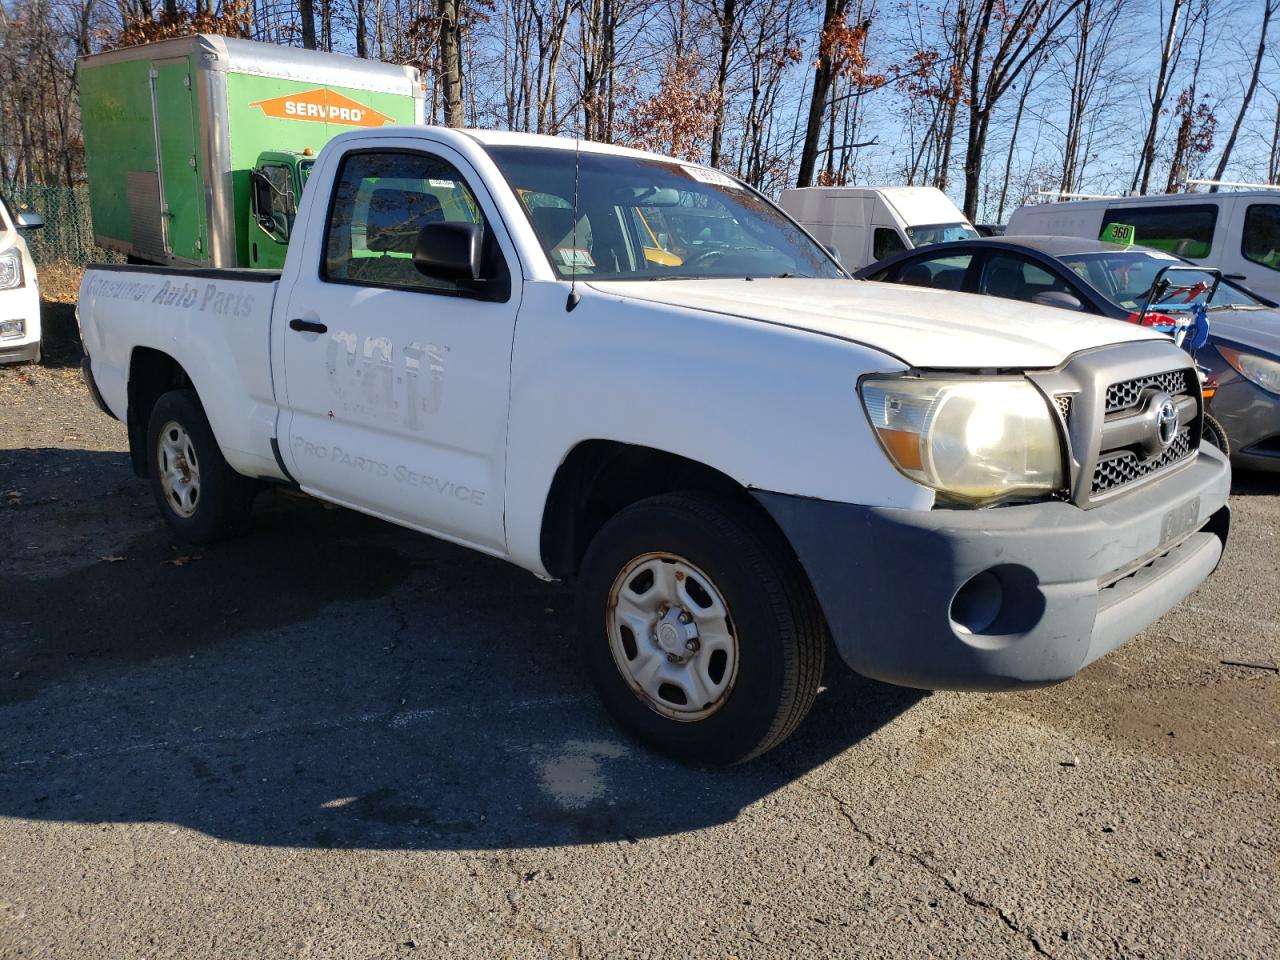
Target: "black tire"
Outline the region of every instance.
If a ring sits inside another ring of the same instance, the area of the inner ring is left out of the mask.
[[[1203,420],[1202,440],[1211,444],[1222,452],[1225,456],[1230,456],[1230,442],[1225,430],[1218,420],[1206,413]]]
[[[152,491],[163,518],[172,531],[187,542],[207,544],[238,534],[247,525],[257,487],[255,482],[237,473],[228,466],[215,439],[203,409],[194,390],[182,389],[163,393],[153,408],[147,429],[147,458]],[[187,433],[198,467],[198,496],[194,501],[190,515],[183,515],[176,499],[166,492],[163,480],[166,462],[161,448],[162,432],[169,424],[175,424]]]
[[[668,494],[637,502],[612,517],[592,540],[582,564],[577,591],[578,640],[581,658],[605,706],[621,725],[647,746],[685,762],[725,766],[749,760],[780,744],[796,728],[811,708],[822,678],[826,643],[825,621],[809,584],[783,537],[748,508],[725,500],[692,494]],[[637,691],[615,661],[608,634],[607,617],[614,583],[634,560],[650,553],[669,553],[685,559],[708,576],[727,604],[738,652],[736,676],[716,711],[702,719],[678,720],[664,715]]]

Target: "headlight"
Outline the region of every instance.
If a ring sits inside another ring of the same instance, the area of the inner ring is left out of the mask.
[[[15,251],[11,251],[0,255],[0,290],[22,287],[24,281],[22,267],[21,256]]]
[[[864,379],[860,388],[864,407],[882,445],[899,470],[912,479],[934,489],[949,500],[975,507],[1015,497],[1035,497],[1053,493],[1064,486],[1062,453],[1057,426],[1043,395],[1025,379],[970,379],[956,380],[894,377]]]
[[[1247,353],[1219,344],[1217,349],[1232,367],[1243,377],[1260,387],[1273,393],[1280,394],[1280,364],[1273,360]]]
[[[24,336],[26,332],[26,327],[25,320],[21,319],[14,320],[0,321],[0,339],[10,339]]]

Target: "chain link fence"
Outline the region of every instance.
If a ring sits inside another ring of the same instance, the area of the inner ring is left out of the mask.
[[[46,224],[42,229],[24,232],[30,252],[37,266],[62,265],[82,267],[92,262],[121,262],[122,256],[98,246],[94,241],[87,186],[70,187],[35,184],[0,183],[0,189],[11,212],[28,211],[39,214]]]

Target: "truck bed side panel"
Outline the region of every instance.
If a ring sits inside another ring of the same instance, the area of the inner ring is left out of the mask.
[[[284,479],[271,448],[276,412],[270,363],[270,318],[279,276],[265,271],[184,270],[167,268],[99,266],[87,271],[80,290],[79,313],[82,336],[99,389],[112,412],[124,422],[127,416],[129,370],[135,350],[146,347],[172,357],[185,370],[201,400],[223,454],[232,467],[247,475]]]

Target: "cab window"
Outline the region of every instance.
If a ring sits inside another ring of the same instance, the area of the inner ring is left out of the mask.
[[[1024,257],[1010,254],[998,253],[989,256],[984,264],[979,284],[978,292],[985,295],[1030,302],[1039,294],[1055,292],[1076,295],[1070,285],[1060,277]]]
[[[873,236],[873,259],[877,261],[905,251],[907,248],[897,231],[891,228],[876,227]]]
[[[1105,212],[1102,229],[1114,224],[1132,225],[1135,229],[1135,243],[1191,259],[1201,259],[1210,256],[1219,207],[1214,204],[1165,203],[1159,206],[1112,207]]]
[[[353,153],[344,158],[337,180],[327,227],[322,277],[328,281],[452,294],[466,292],[458,282],[427,277],[418,271],[412,260],[420,230],[431,223],[456,222],[486,226],[477,201],[456,168],[440,158],[421,153],[399,152]]]
[[[973,258],[972,254],[964,253],[958,254],[954,253],[913,260],[899,268],[897,283],[957,291],[964,289],[965,277]]]
[[[1280,204],[1252,204],[1247,209],[1242,234],[1242,254],[1246,259],[1272,270],[1280,270]]]

